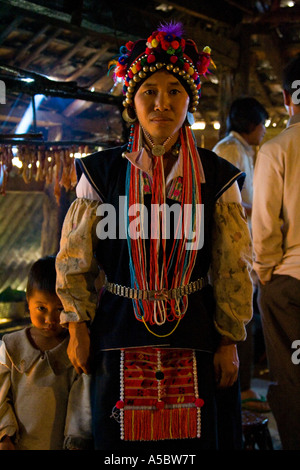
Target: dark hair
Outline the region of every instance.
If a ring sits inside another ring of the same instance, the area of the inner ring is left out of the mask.
[[[56,277],[55,260],[55,256],[46,256],[36,261],[31,267],[28,276],[27,287],[26,292],[27,300],[32,294],[35,289],[49,292],[55,294],[56,292]]]
[[[264,107],[254,98],[250,97],[243,97],[239,98],[232,102],[227,120],[227,134],[231,131],[235,131],[239,133],[244,133],[249,134],[256,126],[265,121],[268,117],[268,113]]]
[[[295,90],[292,86],[293,82],[297,81],[295,80],[300,80],[300,54],[298,54],[298,55],[291,59],[285,67],[283,71],[282,83],[283,89],[289,93],[291,96]]]

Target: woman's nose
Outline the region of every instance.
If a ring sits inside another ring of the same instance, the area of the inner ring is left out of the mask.
[[[156,96],[154,108],[155,110],[162,111],[168,110],[170,106],[169,102],[169,98],[167,93],[158,93]]]

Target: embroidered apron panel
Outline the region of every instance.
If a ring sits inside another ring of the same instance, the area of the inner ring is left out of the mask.
[[[181,350],[146,348],[125,350],[121,352],[121,393],[120,400],[116,406],[120,409],[121,439],[133,441],[138,440],[153,440],[193,438],[200,437],[201,431],[201,416],[200,409],[204,402],[198,395],[197,366],[194,352],[190,350]]]

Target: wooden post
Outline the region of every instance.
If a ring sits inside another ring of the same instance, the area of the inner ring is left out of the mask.
[[[219,116],[220,126],[219,138],[221,139],[225,136],[226,132],[226,122],[229,110],[232,100],[232,92],[233,74],[231,70],[227,68],[222,67],[219,71],[218,77],[219,81]]]

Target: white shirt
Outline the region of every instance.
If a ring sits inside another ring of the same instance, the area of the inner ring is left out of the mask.
[[[300,113],[291,118],[286,129],[274,138],[265,143],[261,148],[258,154],[254,175],[254,193],[252,219],[253,239],[255,255],[254,269],[262,281],[267,281],[271,279],[272,273],[291,276],[300,280],[300,157]]]
[[[213,149],[214,152],[234,165],[242,171],[246,173],[246,177],[241,194],[243,202],[252,205],[253,193],[253,181],[254,159],[254,150],[239,133],[231,131],[228,135],[217,143]]]

